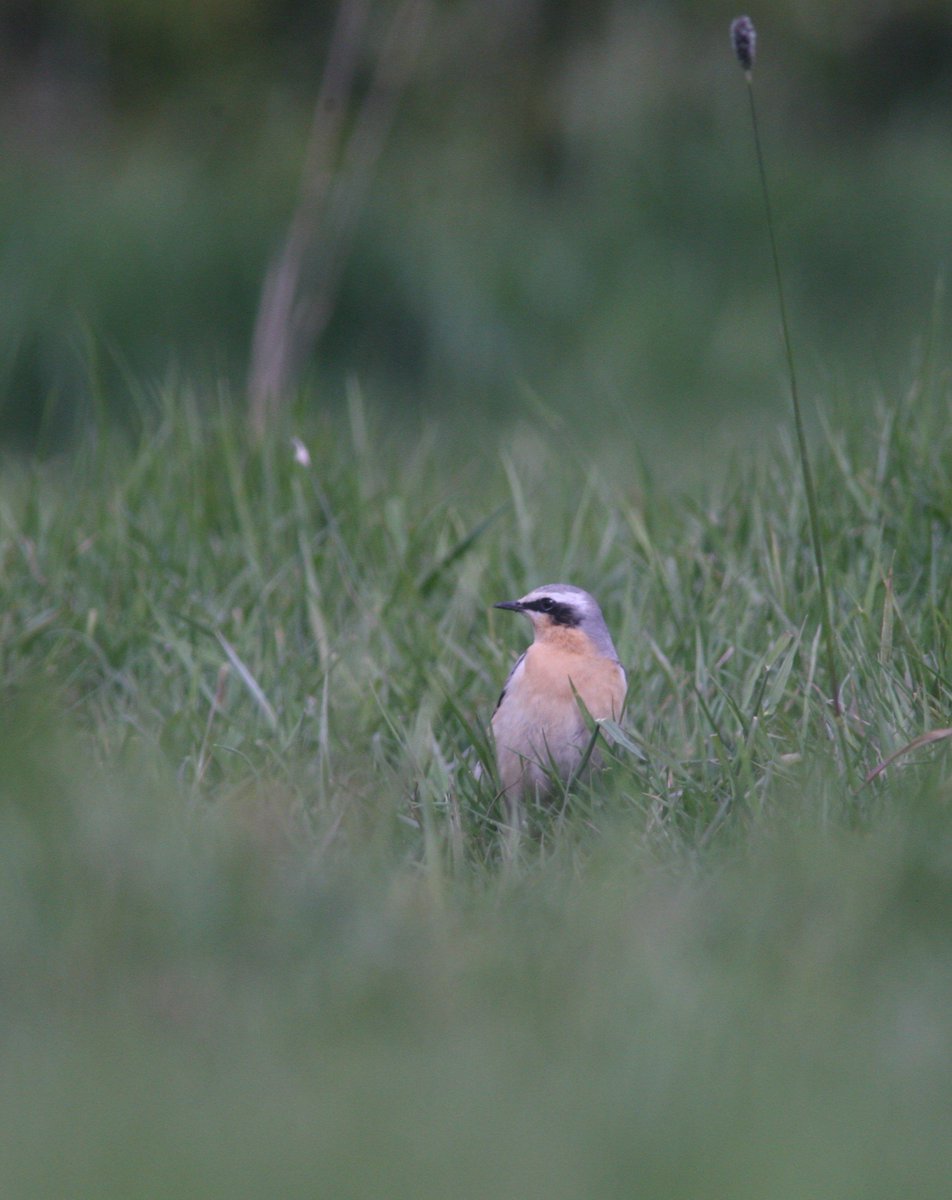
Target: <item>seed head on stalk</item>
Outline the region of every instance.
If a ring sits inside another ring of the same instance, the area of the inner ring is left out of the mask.
[[[752,72],[756,57],[756,43],[757,37],[755,28],[750,18],[746,15],[735,18],[731,24],[731,39],[735,54],[742,68],[749,77]]]
[[[757,34],[753,23],[748,16],[739,16],[731,23],[730,32],[734,52],[745,73],[756,155],[777,291],[783,341],[789,377],[794,423],[808,513],[813,554],[821,606],[825,654],[832,704],[844,765],[848,769],[847,747],[841,720],[840,676],[838,670],[829,586],[825,573],[819,509],[806,440],[781,270],[756,108],[752,74],[756,56]]]

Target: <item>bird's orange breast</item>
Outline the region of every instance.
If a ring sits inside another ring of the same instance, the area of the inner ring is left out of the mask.
[[[616,660],[593,653],[589,640],[577,630],[564,630],[557,636],[533,643],[527,651],[524,664],[523,691],[550,703],[567,703],[574,707],[576,693],[592,717],[598,719],[620,716],[626,688],[625,673]]]

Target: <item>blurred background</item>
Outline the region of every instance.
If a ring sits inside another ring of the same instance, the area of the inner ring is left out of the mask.
[[[744,80],[730,50],[727,28],[740,9],[703,0],[442,0],[427,7],[426,34],[359,210],[326,326],[307,364],[310,405],[336,407],[352,377],[375,406],[492,420],[545,407],[582,428],[621,414],[649,446],[659,430],[679,430],[703,444],[773,423],[788,401]],[[135,392],[177,377],[241,405],[261,281],[294,211],[302,161],[338,4],[298,0],[5,0],[0,12],[0,438],[25,446],[61,441],[98,405],[119,416]],[[802,385],[806,396],[828,395],[831,383],[867,402],[909,376],[930,335],[947,329],[939,297],[949,253],[952,175],[952,8],[939,0],[774,0],[748,9],[758,28],[757,97]],[[351,128],[397,5],[376,2],[361,37]]]

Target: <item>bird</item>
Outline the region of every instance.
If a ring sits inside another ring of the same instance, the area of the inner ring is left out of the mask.
[[[511,809],[529,793],[544,798],[552,789],[553,775],[567,782],[578,771],[592,737],[582,706],[596,721],[621,717],[628,683],[598,603],[585,589],[561,582],[535,588],[518,600],[497,602],[494,607],[525,614],[533,625],[534,640],[512,667],[491,720],[501,787]]]

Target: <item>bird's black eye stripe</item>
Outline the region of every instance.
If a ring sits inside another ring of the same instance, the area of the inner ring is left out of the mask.
[[[527,602],[522,606],[526,609],[540,612],[549,616],[554,623],[571,627],[579,625],[581,617],[571,605],[557,602],[550,597],[541,597],[540,599]]]

